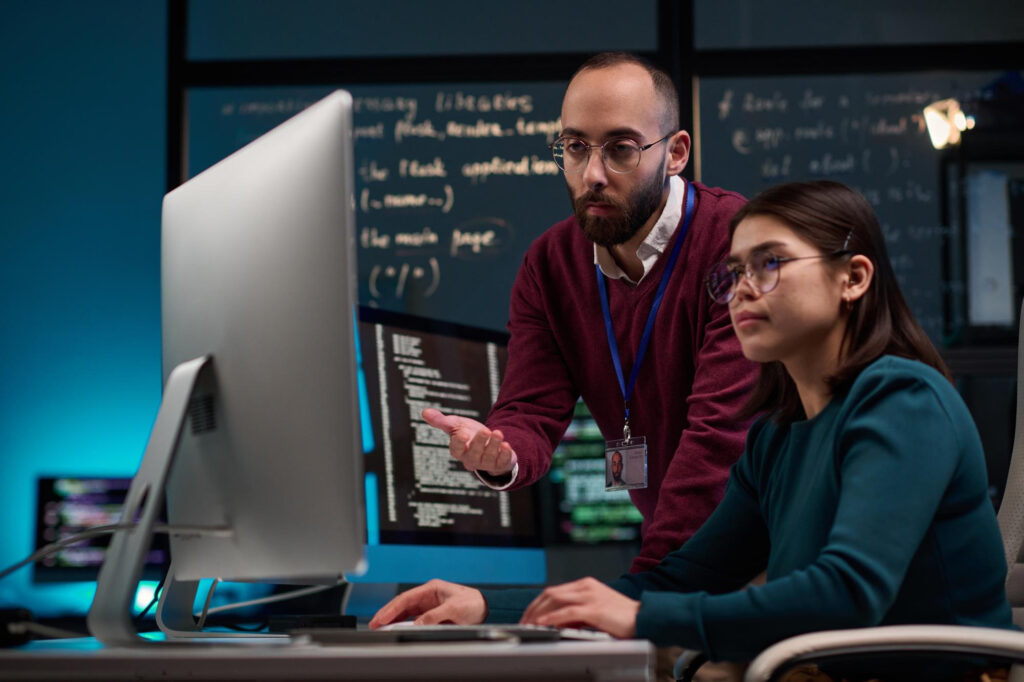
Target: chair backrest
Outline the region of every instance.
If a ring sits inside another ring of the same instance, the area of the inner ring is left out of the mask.
[[[1014,439],[1006,485],[998,515],[999,525],[1003,539],[1008,569],[1006,585],[1007,595],[1014,612],[1014,623],[1024,628],[1024,342],[1024,302],[1022,302],[1018,343],[1017,368],[1017,397]]]

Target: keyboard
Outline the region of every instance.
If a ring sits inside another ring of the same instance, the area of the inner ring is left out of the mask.
[[[614,639],[606,633],[596,630],[511,624],[477,625],[415,625],[407,621],[376,629],[316,628],[295,629],[289,632],[291,636],[310,643],[323,645],[342,644],[354,645],[383,643],[465,642],[484,641],[522,643],[549,642],[563,640],[590,641],[609,641]]]
[[[512,634],[523,640],[556,640],[560,639],[571,640],[604,641],[613,640],[612,636],[604,632],[596,630],[579,628],[558,628],[537,625],[505,624],[456,625],[452,624],[428,625],[416,625],[409,621],[405,621],[384,626],[379,630],[414,632],[471,632],[475,630],[494,630]]]

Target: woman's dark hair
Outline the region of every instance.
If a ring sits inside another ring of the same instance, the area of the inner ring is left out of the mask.
[[[888,256],[883,236],[873,209],[863,196],[841,183],[825,180],[784,184],[764,190],[737,212],[730,224],[730,237],[743,219],[757,215],[774,217],[826,254],[844,250],[866,256],[875,265],[873,278],[867,293],[852,303],[842,343],[843,356],[836,371],[827,381],[834,395],[845,392],[863,369],[881,356],[887,354],[918,360],[933,367],[951,380],[951,376],[942,358],[912,314],[900,290]],[[768,411],[779,423],[789,423],[805,416],[794,382],[779,361],[762,363],[760,378],[741,414],[744,419]]]

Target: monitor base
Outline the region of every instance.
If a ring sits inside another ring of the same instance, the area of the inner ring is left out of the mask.
[[[164,497],[164,489],[188,412],[189,403],[203,370],[212,366],[212,356],[203,356],[179,364],[169,375],[156,419],[140,465],[128,492],[121,516],[121,522],[135,525],[115,531],[100,571],[95,595],[87,617],[88,629],[102,644],[120,646],[153,642],[140,637],[132,617],[132,609],[145,558]]]

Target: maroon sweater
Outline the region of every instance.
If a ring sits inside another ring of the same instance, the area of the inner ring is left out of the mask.
[[[752,386],[756,366],[743,358],[725,305],[712,302],[702,281],[709,268],[729,252],[728,222],[745,200],[738,194],[692,182],[697,192],[694,216],[659,311],[631,399],[631,427],[633,436],[646,436],[648,448],[648,488],[629,491],[643,518],[642,547],[630,570],[647,570],[690,537],[701,525],[721,499],[730,467],[741,453],[748,424],[734,418]],[[624,413],[623,399],[610,356],[596,280],[592,243],[585,238],[574,217],[552,226],[531,245],[520,268],[511,295],[509,361],[498,398],[486,422],[490,428],[500,428],[518,456],[519,472],[514,488],[533,483],[548,471],[552,454],[569,424],[577,398],[582,396],[606,439],[621,439]],[[649,312],[671,250],[679,234],[678,230],[652,269],[635,288],[621,280],[607,280],[609,301],[624,377],[628,380]]]

